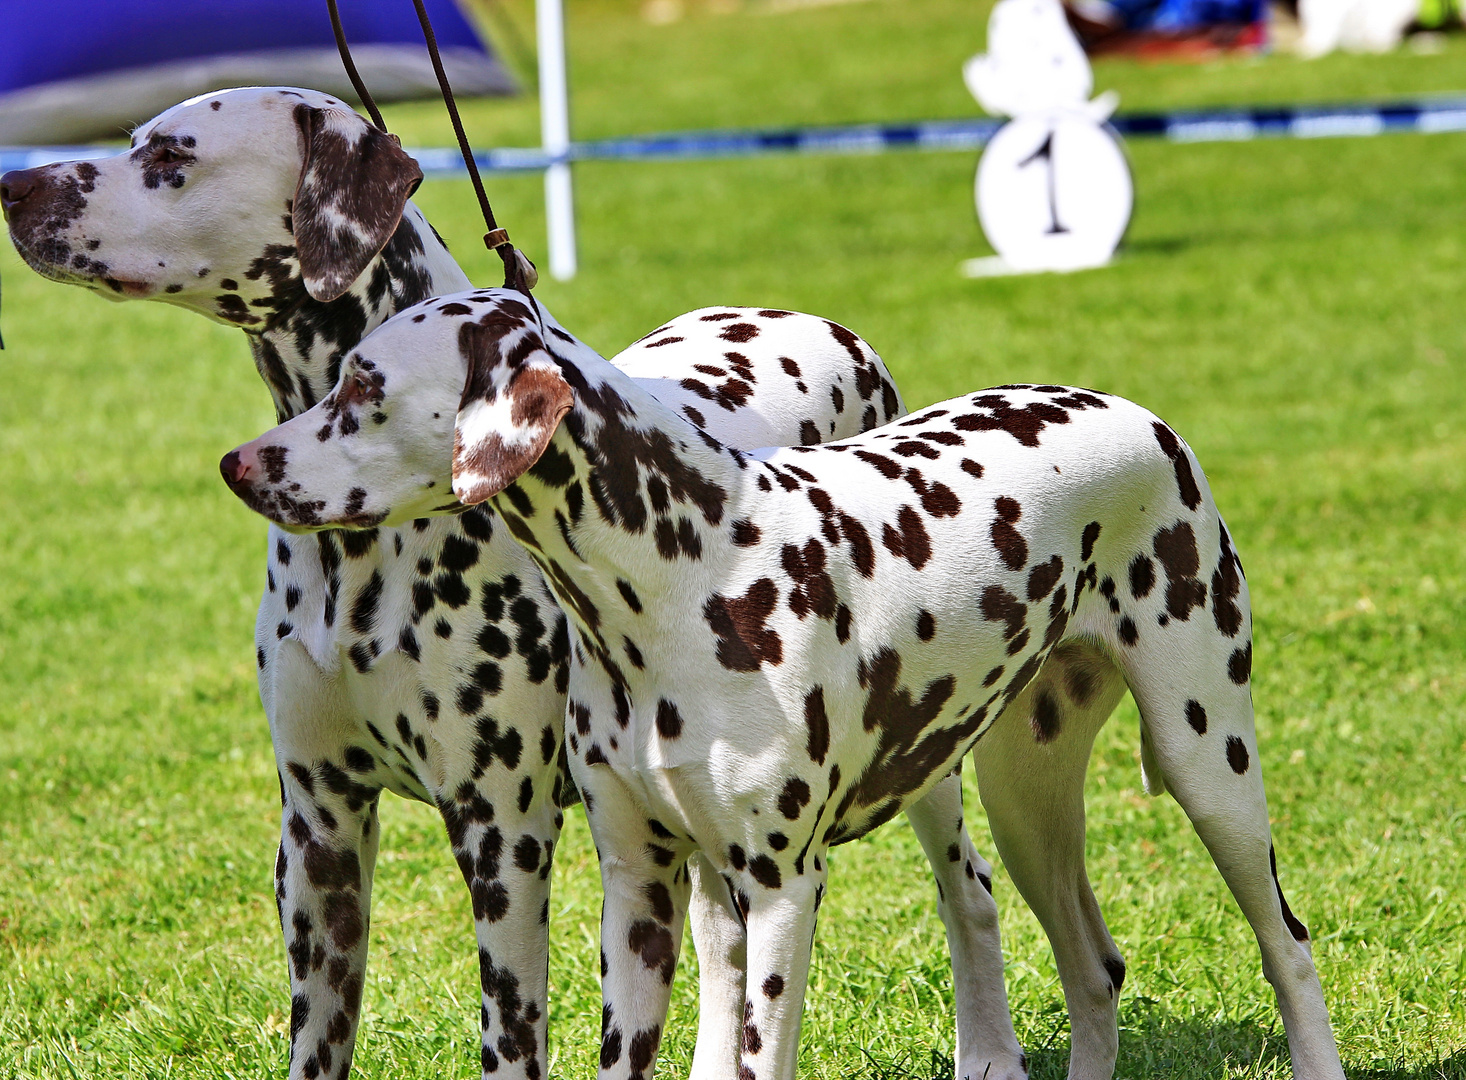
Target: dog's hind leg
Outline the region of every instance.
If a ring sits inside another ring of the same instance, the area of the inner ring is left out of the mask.
[[[1056,648],[1029,686],[1017,696],[977,745],[973,754],[981,797],[1003,865],[1046,931],[1053,951],[1070,1018],[1072,1045],[1069,1073],[1070,1080],[1106,1080],[1112,1075],[1118,1050],[1117,1003],[1126,967],[1109,933],[1088,880],[1084,862],[1085,818],[1083,785],[1094,738],[1125,691],[1119,671],[1095,646],[1074,640]]]
[[[1133,644],[1114,646],[1140,709],[1152,753],[1164,781],[1195,827],[1253,930],[1261,952],[1264,974],[1275,990],[1288,1041],[1295,1076],[1315,1080],[1343,1076],[1305,926],[1291,913],[1277,880],[1250,693],[1251,630],[1245,582],[1228,589],[1223,574],[1231,552],[1212,541],[1210,555],[1218,564],[1223,596],[1214,582],[1212,604],[1222,603],[1220,612],[1199,612],[1187,619],[1171,617],[1161,626],[1154,620]]]
[[[692,882],[690,920],[699,966],[699,1026],[690,1080],[734,1080],[738,1069],[742,1031],[741,1013],[745,996],[747,941],[742,920],[735,908],[727,884],[700,850],[690,857],[687,864]]]
[[[957,1026],[956,1073],[958,1080],[1014,1080],[1026,1076],[1026,1060],[1013,1028],[1004,982],[997,907],[992,895],[991,866],[979,855],[964,826],[960,766],[905,811],[930,863],[937,886],[939,913],[945,926],[953,973]]]

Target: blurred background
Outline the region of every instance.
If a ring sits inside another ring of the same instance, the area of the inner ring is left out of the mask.
[[[1137,202],[1128,234],[1111,266],[1081,273],[966,280],[957,267],[990,251],[972,213],[975,150],[576,164],[580,275],[536,290],[564,324],[608,357],[676,313],[707,304],[755,304],[818,312],[863,334],[888,362],[912,408],[988,384],[1059,381],[1135,398],[1183,433],[1205,467],[1250,579],[1256,620],[1255,699],[1283,887],[1308,926],[1350,1077],[1466,1078],[1466,582],[1461,539],[1466,533],[1466,133],[1194,143],[1128,139]],[[114,305],[29,272],[6,242],[0,245],[5,350],[0,360],[0,1076],[283,1076],[289,998],[269,881],[279,820],[276,782],[250,647],[266,529],[218,481],[218,456],[274,422],[239,332],[157,304]],[[986,0],[567,0],[572,135],[579,140],[671,131],[979,117],[961,65],[985,46]],[[1281,1026],[1246,926],[1173,801],[1142,796],[1135,711],[1127,700],[1100,738],[1089,776],[1089,872],[1131,971],[1122,995],[1120,1076],[1288,1076]],[[1386,11],[1387,38],[1302,58],[1303,28],[1291,11],[1231,8],[1187,24],[1175,7],[1089,3],[1072,14],[1093,56],[1095,89],[1119,91],[1121,113],[1466,96],[1466,40],[1442,5]],[[952,1014],[945,945],[918,847],[899,821],[835,854],[806,1016],[802,1076],[950,1076]],[[358,1074],[410,1078],[476,1074],[477,976],[469,907],[433,810],[386,800]],[[551,1076],[593,1071],[600,1013],[594,954],[598,883],[584,818],[571,814],[555,871]],[[476,149],[539,145],[533,10],[530,0],[478,0],[461,8],[507,92],[463,102]],[[996,878],[1014,1017],[1038,1078],[1063,1076],[1069,1045],[1062,1000],[1044,938],[1001,872]],[[499,283],[466,179],[427,180],[415,197],[476,283]],[[543,266],[544,200],[537,172],[486,177],[499,220]],[[442,106],[430,98],[387,105],[388,126],[410,147],[452,146]],[[662,1075],[685,1073],[693,1045],[694,967],[686,949]],[[35,59],[13,30],[32,6],[3,0],[6,76]],[[75,35],[121,6],[49,3]],[[974,790],[968,816],[979,848],[992,855]],[[342,13],[354,42],[369,22],[350,1]],[[323,26],[324,4],[296,3],[303,25]]]

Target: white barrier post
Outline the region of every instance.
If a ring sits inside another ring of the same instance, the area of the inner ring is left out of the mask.
[[[576,276],[577,263],[573,195],[570,165],[566,157],[570,144],[567,73],[562,0],[536,0],[542,148],[552,160],[545,173],[545,191],[550,275],[558,280],[568,280]]]

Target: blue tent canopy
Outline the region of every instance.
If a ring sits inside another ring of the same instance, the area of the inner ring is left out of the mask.
[[[0,142],[53,141],[113,135],[183,98],[232,85],[263,84],[303,85],[355,99],[339,61],[324,0],[0,0]],[[341,16],[359,68],[374,96],[390,100],[437,93],[412,0],[343,0]],[[514,84],[452,0],[425,0],[454,88],[465,94],[513,93]]]

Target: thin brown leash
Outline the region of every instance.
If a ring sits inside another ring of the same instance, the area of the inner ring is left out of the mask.
[[[463,159],[479,202],[488,231],[484,237],[485,246],[499,254],[505,266],[505,286],[527,294],[537,282],[537,273],[532,263],[515,248],[506,229],[498,226],[485,191],[457,109],[455,99],[442,64],[436,39],[423,0],[413,0],[446,108],[453,126]]]
[[[383,117],[363,81],[351,57],[339,15],[337,0],[326,0],[334,35],[345,70],[359,98],[370,114],[376,127],[385,133],[387,129]]]
[[[488,231],[484,237],[485,246],[499,255],[506,269],[504,286],[528,294],[538,280],[537,270],[529,258],[515,248],[506,229],[498,226],[480,177],[441,59],[435,35],[423,0],[413,0],[443,99],[451,120],[463,159],[477,197]],[[386,132],[385,122],[354,65],[339,17],[336,0],[327,0],[333,30],[344,67],[358,95],[381,131]]]

